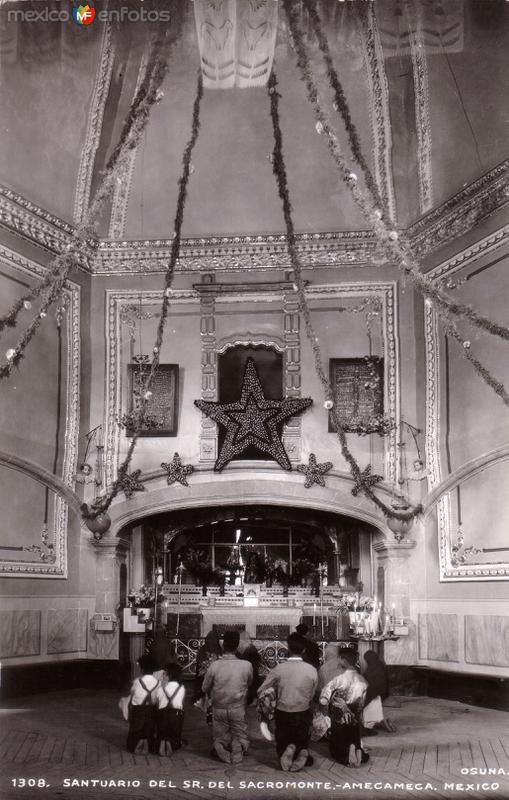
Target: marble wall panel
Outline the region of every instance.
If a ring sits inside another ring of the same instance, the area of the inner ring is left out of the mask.
[[[465,663],[493,666],[509,667],[509,617],[492,615],[465,615]]]
[[[407,626],[410,633],[406,636],[400,636],[397,640],[393,641],[386,640],[384,643],[384,659],[387,664],[396,665],[413,665],[417,663],[417,636],[416,625],[410,621]]]
[[[419,614],[419,657],[422,659],[454,662],[459,661],[459,639],[458,618],[456,614]]]
[[[88,613],[87,609],[49,609],[47,620],[47,653],[52,654],[76,652],[83,652],[87,650],[87,631]]]
[[[11,610],[0,612],[0,657],[4,658],[39,655],[41,647],[41,612],[34,610]]]
[[[88,655],[93,658],[112,660],[118,659],[119,641],[118,629],[113,632],[106,632],[89,630]],[[135,638],[138,639],[138,634],[130,634],[129,639]],[[140,638],[144,644],[145,638],[143,634]]]

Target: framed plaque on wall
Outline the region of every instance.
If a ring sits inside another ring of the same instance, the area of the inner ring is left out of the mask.
[[[382,356],[366,356],[355,358],[334,358],[329,361],[330,382],[332,387],[334,403],[339,412],[345,432],[364,434],[382,432],[384,419],[383,384],[384,365]],[[335,428],[332,414],[329,414],[329,432],[334,432]]]
[[[146,412],[147,427],[142,428],[139,435],[143,437],[176,436],[178,428],[178,406],[179,366],[175,364],[159,364],[151,385],[152,397],[147,401]],[[144,389],[146,379],[150,369],[150,363],[139,363],[128,364],[130,414],[134,414]],[[126,435],[131,437],[133,432],[127,423],[126,428]]]

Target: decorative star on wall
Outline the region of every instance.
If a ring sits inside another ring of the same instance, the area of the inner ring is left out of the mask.
[[[364,487],[372,487],[383,480],[383,476],[376,474],[371,474],[371,466],[369,463],[361,473],[354,486],[351,491],[352,495],[357,496],[363,491]]]
[[[124,470],[119,470],[117,481],[119,488],[124,492],[126,499],[131,499],[135,491],[145,491],[145,485],[140,481],[141,469],[138,469],[129,474]]]
[[[194,400],[195,405],[207,416],[226,429],[226,437],[214,467],[215,471],[221,471],[235,456],[239,456],[252,446],[277,461],[284,470],[291,470],[291,465],[282,443],[278,428],[285,420],[302,412],[312,404],[312,398],[286,398],[271,400],[265,397],[253,359],[248,357],[244,374],[240,400],[229,403],[217,403],[201,400]]]
[[[186,476],[191,474],[194,470],[193,465],[183,465],[179,453],[175,451],[172,462],[162,462],[161,466],[167,473],[167,484],[170,485],[177,481],[185,486],[189,485]]]
[[[297,470],[306,476],[304,487],[309,488],[314,484],[324,487],[325,485],[324,475],[333,468],[332,462],[317,463],[315,453],[310,453],[308,464],[301,464],[297,466]]]

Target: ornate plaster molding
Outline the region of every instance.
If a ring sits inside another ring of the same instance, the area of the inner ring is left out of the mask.
[[[105,481],[110,485],[114,479],[120,458],[121,434],[117,421],[122,413],[123,365],[121,349],[123,308],[134,304],[151,305],[161,301],[161,291],[119,291],[107,290],[106,295],[107,300],[106,323],[106,390],[104,426],[105,432]],[[395,419],[399,418],[400,406],[399,355],[397,331],[397,285],[393,282],[358,282],[346,284],[331,284],[308,287],[309,299],[331,299],[360,298],[374,294],[380,298],[382,311],[382,334],[385,370],[384,383],[386,413]],[[193,303],[199,316],[202,341],[202,394],[205,399],[216,400],[217,374],[217,345],[214,321],[216,299],[206,294],[199,295],[195,290],[172,290],[172,303]],[[281,309],[283,319],[293,317],[286,336],[283,322],[283,346],[285,354],[285,374],[296,371],[289,368],[300,364],[300,336],[296,339],[295,321],[296,309],[289,306]],[[398,479],[397,436],[395,429],[384,438],[386,473],[386,480],[392,482]],[[240,293],[222,298],[220,302],[253,303],[253,293]],[[265,302],[274,301],[281,303],[281,294],[273,290],[259,293],[258,299]],[[200,461],[209,465],[215,460],[214,448],[207,447],[205,453],[201,450]],[[202,427],[200,436],[210,444],[216,440],[216,430]],[[228,341],[251,341],[252,336],[234,334]],[[223,349],[228,342],[222,339],[219,345]],[[263,337],[254,337],[257,343],[268,338]],[[294,352],[289,359],[289,352],[298,349],[299,353]]]
[[[426,461],[430,489],[434,489],[441,482],[441,467],[439,443],[440,439],[440,384],[439,351],[438,320],[431,303],[425,303],[424,312],[424,338],[426,365],[425,405],[426,412],[425,433],[425,449]]]
[[[79,429],[80,349],[80,286],[67,280],[63,291],[66,299],[66,313],[63,318],[66,329],[66,402],[65,429],[63,435],[64,447],[61,482],[68,487],[73,487],[73,477],[76,471]],[[31,562],[20,560],[0,561],[0,574],[32,577],[67,578],[67,544],[68,506],[63,497],[57,494],[54,501],[54,533],[53,546],[54,560],[45,562]],[[4,246],[0,246],[0,259],[14,269],[33,278],[46,274],[46,268]]]
[[[421,218],[407,229],[407,234],[416,253],[422,255],[435,250],[464,233],[472,229],[482,220],[509,203],[509,158]]]
[[[417,254],[422,256],[435,250],[474,227],[480,221],[509,203],[509,158],[419,220],[407,229],[407,234]],[[234,273],[247,271],[284,270],[290,268],[285,237],[281,235],[247,235],[188,239],[183,240],[176,270],[184,273],[215,272]],[[303,269],[371,266],[387,263],[373,233],[366,231],[298,234],[297,242]],[[74,227],[32,203],[8,188],[0,186],[0,226],[53,254],[61,252],[70,240]],[[171,239],[101,241],[93,263],[80,265],[85,271],[102,275],[118,275],[165,272],[170,257]]]
[[[453,257],[439,264],[427,273],[428,277],[435,279],[454,274],[458,271],[477,261],[482,257],[509,243],[509,224],[492,233],[485,237],[469,247],[466,248]]]
[[[433,206],[432,165],[432,144],[429,105],[429,85],[426,52],[423,40],[422,21],[419,13],[416,25],[410,36],[410,46],[413,75],[415,103],[415,110],[417,141],[417,158],[419,181],[419,202],[421,212],[428,212]]]
[[[371,115],[372,132],[374,143],[374,152],[375,174],[377,184],[391,219],[396,221],[396,208],[392,166],[392,132],[389,109],[389,91],[385,68],[385,61],[374,9],[374,3],[360,3],[359,8],[359,24],[361,29],[360,44],[363,49],[370,100],[369,107]]]
[[[124,181],[120,184],[116,184],[114,190],[110,220],[109,231],[109,237],[113,239],[119,239],[123,237],[125,233],[126,218],[132,182],[138,150],[137,146],[129,151],[128,162],[128,166],[124,174]],[[139,68],[133,99],[136,95],[145,76],[148,62],[149,44],[147,44],[143,53]]]
[[[285,235],[247,235],[188,239],[183,240],[176,269],[182,272],[243,272],[247,270],[269,270],[290,268]],[[374,235],[364,231],[298,234],[297,244],[303,267],[371,266],[384,260]],[[171,239],[101,242],[93,268],[96,274],[158,273],[165,270],[171,254]]]
[[[122,328],[125,318],[125,309],[134,305],[149,306],[162,302],[162,291],[122,291],[106,290],[106,360],[104,429],[105,433],[104,468],[104,479],[106,486],[111,485],[115,478],[120,456],[121,433],[118,422],[122,412],[123,373],[122,346]],[[174,290],[172,292],[171,304],[188,303],[198,303],[200,296],[193,290]]]
[[[91,187],[96,155],[99,145],[105,108],[110,85],[115,55],[115,47],[111,27],[108,22],[104,28],[98,66],[87,121],[87,125],[84,142],[81,154],[75,191],[73,218],[75,224],[80,223],[84,218],[88,210],[90,199]]]
[[[13,234],[22,237],[31,243],[53,254],[62,251],[69,242],[75,227],[48,212],[6,187],[0,185],[0,225]]]
[[[441,403],[440,390],[440,335],[437,315],[432,302],[428,300],[424,307],[424,338],[426,361],[426,396],[425,449],[431,492],[426,503],[427,515],[436,507],[438,536],[440,582],[508,579],[509,565],[503,564],[473,563],[476,554],[472,552],[467,563],[461,563],[455,556],[454,548],[458,543],[452,539],[454,532],[452,527],[451,494],[454,488],[486,466],[484,459],[476,459],[463,465],[453,474],[442,479],[439,420]],[[437,266],[428,274],[437,279],[447,277],[485,254],[505,244],[509,236],[509,226],[505,226]],[[506,458],[505,451],[496,451],[496,459]]]

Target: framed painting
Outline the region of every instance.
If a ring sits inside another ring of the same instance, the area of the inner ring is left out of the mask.
[[[329,371],[334,403],[339,412],[342,424],[346,432],[362,434],[383,432],[384,418],[383,384],[384,370],[383,358],[378,356],[365,356],[354,358],[333,358],[329,360]],[[335,428],[332,414],[329,414],[329,432],[334,432]]]
[[[147,402],[145,419],[145,423],[140,432],[141,437],[153,437],[176,436],[178,429],[178,401],[179,379],[179,364],[159,364],[151,385],[152,395]],[[147,362],[128,364],[129,411],[123,418],[127,436],[132,436],[134,420],[150,367]]]

